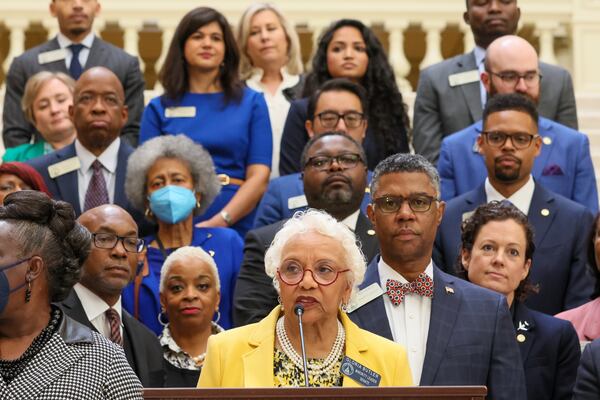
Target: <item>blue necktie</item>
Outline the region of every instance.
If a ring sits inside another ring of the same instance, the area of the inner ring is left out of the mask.
[[[85,47],[81,44],[72,44],[68,46],[72,53],[72,57],[71,62],[69,68],[69,73],[73,79],[78,80],[81,74],[83,69],[80,63],[79,59],[79,55],[80,51]]]

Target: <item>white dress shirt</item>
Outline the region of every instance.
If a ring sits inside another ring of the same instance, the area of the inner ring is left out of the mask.
[[[485,62],[486,50],[479,46],[475,46],[474,50],[475,62],[480,76],[485,70]],[[486,103],[487,97],[487,92],[480,77],[480,93],[482,108],[484,108]]]
[[[79,298],[88,319],[97,330],[101,334],[110,339],[111,333],[110,322],[106,317],[105,313],[110,307],[107,303],[94,293],[80,283],[76,283],[74,286],[74,290]],[[123,337],[123,329],[122,312],[121,297],[119,297],[118,301],[112,308],[117,311],[121,322],[121,337]]]
[[[357,209],[355,212],[350,215],[340,222],[345,225],[349,228],[354,232],[355,232],[358,218],[360,213],[360,209]]]
[[[280,176],[279,175],[279,161],[281,140],[284,127],[291,103],[283,94],[283,90],[294,86],[299,83],[300,75],[290,75],[285,67],[281,69],[281,73],[283,80],[273,95],[268,91],[261,81],[264,71],[261,69],[255,69],[252,76],[246,81],[247,86],[256,91],[263,93],[268,108],[273,140],[273,149],[270,179]]]
[[[395,342],[405,347],[408,355],[409,363],[415,385],[419,384],[422,372],[427,343],[431,312],[431,298],[422,296],[415,293],[410,293],[405,295],[402,303],[397,306],[393,305],[388,295],[384,294],[383,296],[386,313],[392,333],[393,338]],[[405,283],[409,283],[403,276],[386,264],[382,257],[379,259],[378,268],[381,288],[386,292],[386,283],[388,279],[393,279]],[[433,265],[431,260],[424,272],[433,280]]]
[[[80,161],[80,168],[78,171],[78,186],[80,206],[81,211],[83,212],[85,203],[85,196],[90,182],[93,175],[92,163],[97,159],[101,162],[103,174],[107,187],[110,203],[114,203],[114,198],[116,175],[116,171],[118,159],[118,153],[120,145],[120,138],[116,138],[101,155],[97,157],[83,146],[76,138],[75,143],[75,148],[76,154]]]
[[[496,190],[490,183],[488,178],[486,178],[485,185],[485,189],[487,202],[496,201],[508,200],[523,213],[527,216],[530,207],[535,187],[534,180],[530,174],[528,182],[508,198],[505,197]]]
[[[95,37],[93,32],[91,32],[78,44],[82,44],[84,47],[80,50],[78,58],[79,58],[80,65],[84,68],[88,59],[91,47],[93,43]],[[67,49],[65,58],[65,62],[67,70],[69,70],[73,54],[68,46],[75,43],[60,32],[57,35],[57,39],[60,49]]]

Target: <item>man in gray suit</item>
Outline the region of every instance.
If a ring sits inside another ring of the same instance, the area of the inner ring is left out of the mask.
[[[100,12],[100,5],[97,0],[51,0],[50,13],[57,18],[60,31],[56,37],[45,43],[29,50],[14,59],[7,74],[3,116],[3,138],[5,147],[12,147],[29,142],[35,133],[37,141],[41,138],[35,129],[26,119],[20,105],[26,83],[31,76],[43,70],[58,71],[70,74],[74,79],[78,79],[83,71],[96,66],[104,66],[115,73],[125,89],[126,102],[129,112],[129,119],[121,134],[135,147],[139,134],[139,122],[143,109],[143,100],[144,82],[137,57],[133,57],[122,50],[102,40],[92,32],[93,21],[96,14]]]
[[[516,0],[490,0],[484,1],[466,0],[467,10],[463,15],[465,22],[470,25],[477,46],[472,52],[451,58],[421,71],[414,108],[413,133],[413,145],[416,152],[423,155],[433,163],[437,162],[442,141],[444,137],[463,129],[481,119],[483,106],[487,98],[487,94],[480,80],[480,76],[484,71],[485,50],[497,37],[516,33],[520,12]],[[577,130],[577,116],[572,81],[569,73],[565,69],[540,62],[540,71],[542,76],[538,109],[541,116]]]

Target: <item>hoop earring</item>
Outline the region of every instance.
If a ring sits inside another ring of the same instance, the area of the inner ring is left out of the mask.
[[[144,213],[145,217],[149,218],[149,219],[153,218],[153,214],[149,207],[147,207]]]
[[[212,321],[216,324],[218,324],[219,321],[221,317],[220,311],[217,308],[216,313],[217,315],[216,320]]]
[[[26,303],[30,302],[31,298],[31,279],[28,273],[26,276],[27,289],[26,287],[25,294],[25,301]]]
[[[200,208],[201,207],[201,203],[200,200],[197,200],[196,204],[196,208]]]
[[[160,309],[162,310],[159,312],[157,317],[159,324],[163,326],[164,327],[168,325],[168,321],[166,322],[163,321],[164,310]]]

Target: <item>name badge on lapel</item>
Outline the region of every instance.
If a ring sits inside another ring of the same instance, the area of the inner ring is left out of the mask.
[[[459,73],[453,74],[448,77],[449,85],[453,87],[459,86],[480,81],[480,76],[479,71],[476,69]]]
[[[66,58],[67,52],[65,49],[56,49],[58,50],[54,50],[45,52],[38,54],[38,63],[42,65],[45,64],[61,60],[63,60]]]
[[[192,106],[188,106],[186,107],[169,107],[165,109],[165,118],[192,118],[196,116],[196,107]]]
[[[288,209],[291,209],[289,210],[300,208],[308,205],[307,200],[305,195],[298,195],[300,196],[295,196],[288,199]]]
[[[380,386],[381,375],[363,365],[352,359],[345,355],[340,368],[341,373],[346,376],[350,378],[363,386],[374,387]]]
[[[48,166],[48,171],[50,178],[54,179],[55,178],[61,176],[65,174],[80,169],[81,165],[79,158],[76,156],[52,165]]]
[[[346,312],[350,313],[356,310],[366,304],[370,302],[385,293],[378,283],[374,283],[359,291],[356,295],[351,303],[347,307]]]

